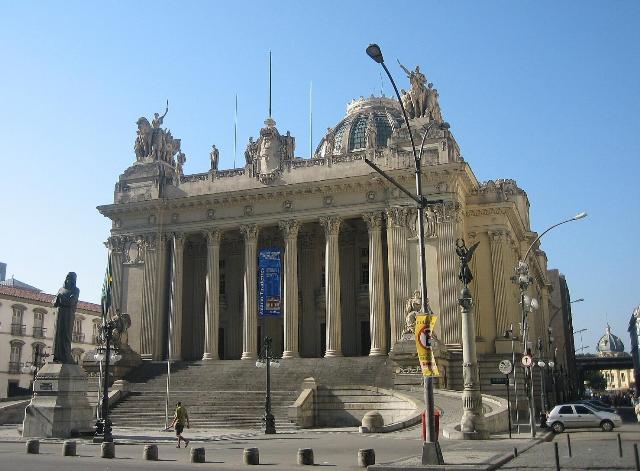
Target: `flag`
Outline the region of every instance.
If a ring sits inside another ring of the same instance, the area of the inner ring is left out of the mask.
[[[432,341],[432,334],[437,318],[435,315],[421,313],[416,315],[415,334],[416,347],[421,368],[424,377],[435,377],[440,376],[431,343]]]
[[[111,295],[113,280],[112,274],[111,257],[111,252],[109,251],[108,257],[108,261],[103,284],[102,291],[101,299],[102,317],[106,321],[108,312],[112,302]]]

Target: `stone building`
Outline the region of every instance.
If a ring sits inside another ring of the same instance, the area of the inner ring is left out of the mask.
[[[625,392],[635,387],[635,379],[633,369],[613,369],[609,370],[600,370],[607,383],[606,390],[612,392],[616,391]],[[624,344],[620,338],[612,333],[609,325],[607,325],[605,333],[600,339],[596,347],[597,352],[596,355],[600,357],[611,357],[626,356],[630,355],[625,350]]]
[[[0,399],[25,392],[30,386],[33,379],[33,372],[23,372],[23,368],[32,366],[35,361],[36,352],[48,354],[52,352],[55,323],[55,314],[52,305],[55,295],[43,293],[36,289],[28,289],[0,285]],[[96,344],[96,337],[101,320],[100,305],[79,301],[77,308],[72,336],[72,351],[76,362],[80,363],[85,352],[94,348]],[[41,358],[38,362],[39,367],[45,360]]]
[[[388,355],[403,334],[406,302],[419,284],[415,202],[382,179],[365,161],[366,157],[410,189],[415,188],[414,163],[409,133],[397,101],[383,97],[358,98],[347,106],[346,116],[327,132],[311,158],[295,156],[295,139],[288,132],[282,134],[270,116],[256,139],[249,138],[243,168],[219,170],[217,149],[213,148],[209,173],[185,174],[186,156],[180,151],[180,141],[162,127],[162,118],[139,118],[134,160],[115,184],[114,202],[97,209],[113,223],[108,242],[112,255],[114,278],[114,305],[131,314],[130,345],[147,360],[176,359],[255,359],[261,338],[271,335],[276,353],[284,358],[356,356]],[[458,264],[455,248],[455,238],[464,238],[467,243],[481,242],[471,265],[475,276],[471,288],[475,300],[477,349],[480,359],[483,391],[503,393],[503,387],[491,386],[490,376],[497,376],[498,361],[511,356],[511,343],[503,333],[521,321],[518,287],[510,281],[517,263],[538,235],[530,229],[528,195],[510,178],[479,182],[463,157],[453,133],[443,123],[436,89],[421,87],[427,99],[411,104],[412,97],[405,94],[413,136],[419,144],[425,132],[423,160],[423,191],[433,203],[426,208],[426,244],[429,302],[439,319],[436,330],[443,387],[462,389]],[[257,256],[262,248],[271,248],[282,253],[282,316],[258,317]],[[539,299],[540,310],[529,316],[531,339],[546,338],[549,315],[549,284],[545,253],[536,245],[529,260],[533,282],[529,293]],[[550,356],[546,341],[543,354]]]

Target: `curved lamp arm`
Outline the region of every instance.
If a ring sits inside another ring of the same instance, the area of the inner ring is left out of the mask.
[[[547,229],[536,238],[529,247],[522,260],[522,261],[526,263],[527,258],[532,249],[537,242],[547,233],[553,229],[563,224],[581,219],[587,216],[587,212],[579,212],[576,216],[553,225]]]

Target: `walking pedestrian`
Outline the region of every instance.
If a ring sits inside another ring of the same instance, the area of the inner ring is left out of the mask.
[[[185,424],[187,428],[190,428],[189,419],[187,411],[180,401],[176,403],[176,408],[172,425],[175,429],[175,431],[177,438],[177,448],[180,448],[181,439],[185,444],[185,449],[189,444],[189,440],[183,437],[182,434]]]

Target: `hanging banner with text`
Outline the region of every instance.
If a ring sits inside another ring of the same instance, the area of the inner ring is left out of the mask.
[[[416,347],[421,368],[424,377],[436,377],[440,376],[431,344],[432,340],[432,335],[437,318],[437,316],[430,314],[416,314],[415,333]]]
[[[259,317],[276,317],[282,315],[281,265],[281,256],[282,250],[279,248],[264,248],[259,250],[258,261],[258,311]]]

